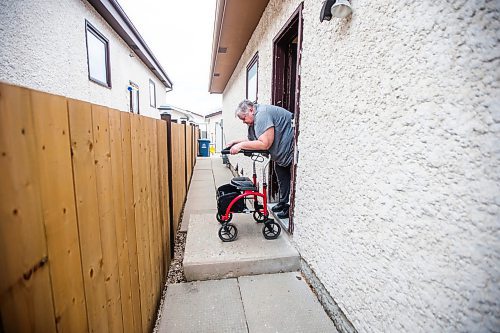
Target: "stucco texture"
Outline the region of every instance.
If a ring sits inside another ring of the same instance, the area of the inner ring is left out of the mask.
[[[320,1],[305,0],[303,12],[304,23],[301,66],[299,155],[296,194],[294,244],[354,327],[361,332],[498,332],[500,328],[500,20],[498,1],[382,1],[352,0],[353,16],[319,23]],[[300,2],[271,0],[224,92],[223,109],[227,140],[244,133],[244,126],[235,121],[233,109],[245,95],[245,68],[255,52],[259,52],[258,90],[260,103],[270,103],[272,68],[272,40]]]
[[[156,118],[160,117],[158,110],[150,106],[149,95],[149,78],[155,83],[157,106],[164,103],[166,95],[165,87],[118,35],[102,18],[88,2],[83,0],[55,1],[57,0],[29,1],[1,0],[0,5],[0,80],[9,83],[106,106],[128,112],[130,108],[129,94],[127,88],[131,80],[139,86],[140,114]],[[108,39],[110,52],[111,88],[101,86],[89,80],[88,75],[85,20],[87,20]]]

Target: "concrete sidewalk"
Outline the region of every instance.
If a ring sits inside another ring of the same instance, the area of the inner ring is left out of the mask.
[[[259,333],[274,332],[300,333],[304,332],[315,333],[337,332],[335,327],[306,283],[299,272],[289,272],[276,274],[247,276],[222,280],[199,281],[172,285],[168,286],[166,297],[158,332],[167,333],[223,332],[234,333]]]
[[[183,263],[186,279],[193,282],[168,285],[158,332],[337,332],[333,324],[300,273],[300,258],[284,230],[276,240],[265,240],[261,231],[263,224],[256,223],[250,214],[233,214],[232,222],[238,229],[238,236],[234,242],[223,243],[218,236],[219,224],[215,217],[217,210],[216,187],[230,182],[233,173],[222,163],[222,158],[198,158],[189,189],[180,231],[187,232],[187,237]]]

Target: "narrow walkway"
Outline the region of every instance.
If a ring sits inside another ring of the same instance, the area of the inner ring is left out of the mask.
[[[232,222],[238,227],[238,239],[229,243],[222,243],[218,237],[219,224],[216,219],[216,187],[231,181],[232,175],[220,158],[198,158],[188,194],[181,229],[188,233],[183,265],[187,280],[192,282],[168,285],[158,332],[249,332],[253,333],[268,332],[336,332],[335,328],[299,271],[300,265],[299,255],[284,232],[275,240],[265,240],[261,232],[262,224],[257,224],[250,214],[234,214]]]

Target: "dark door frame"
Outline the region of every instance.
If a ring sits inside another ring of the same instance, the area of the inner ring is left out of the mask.
[[[302,46],[303,20],[302,14],[303,6],[303,1],[297,8],[273,40],[273,65],[272,88],[272,104],[277,106],[288,107],[285,105],[285,97],[289,101],[293,103],[293,107],[294,119],[294,156],[292,164],[292,172],[290,202],[290,214],[288,231],[293,234],[294,226],[295,189],[298,154],[297,143],[299,132],[300,96],[300,75]],[[291,56],[287,53],[288,47],[295,39],[297,37],[297,47],[295,68],[284,68],[287,64],[287,57]],[[287,87],[287,79],[294,80],[294,92],[289,92],[285,91]],[[294,78],[286,77],[292,73],[295,77]],[[293,99],[291,99],[291,94],[293,94]],[[273,175],[269,175],[271,180]],[[273,181],[270,181],[271,186]]]

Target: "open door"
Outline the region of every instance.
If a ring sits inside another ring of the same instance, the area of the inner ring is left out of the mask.
[[[215,123],[215,151],[218,152],[222,151],[223,147],[223,135],[222,118],[220,121]]]
[[[299,131],[300,70],[301,49],[302,39],[302,14],[303,4],[302,2],[274,39],[273,60],[272,104],[283,107],[293,113],[294,139],[294,155],[291,178],[290,207],[290,217],[288,221],[282,221],[285,225],[288,222],[288,231],[293,234],[293,221],[296,171],[298,154],[297,147],[297,142]],[[271,164],[269,177],[270,181],[269,196],[271,200],[276,200],[278,193],[278,188],[276,176],[274,172],[274,163]]]

